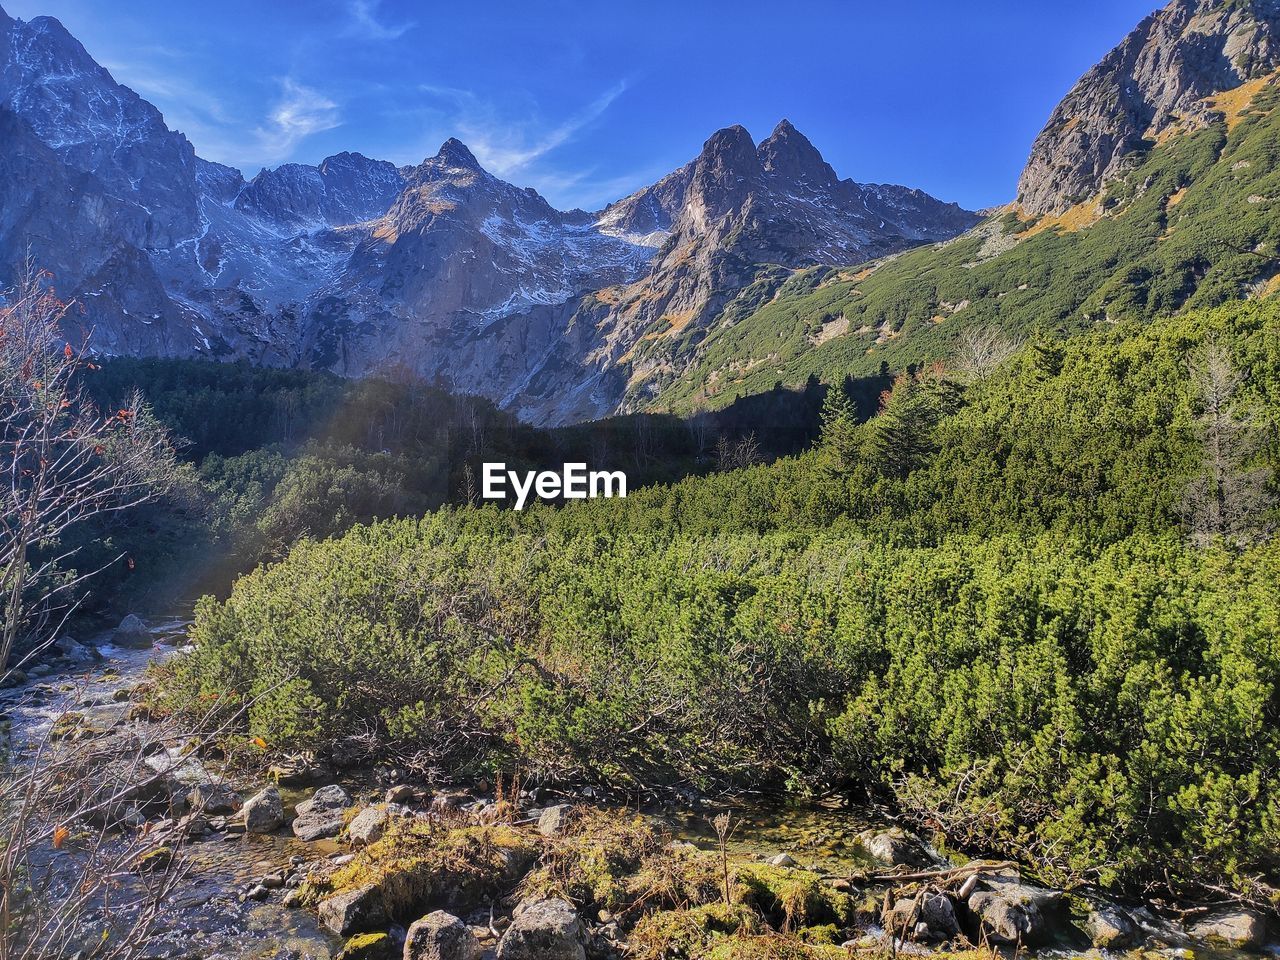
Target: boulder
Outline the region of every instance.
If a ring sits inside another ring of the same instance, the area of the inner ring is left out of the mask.
[[[955,937],[961,932],[952,900],[943,894],[933,893],[924,896],[918,900],[914,898],[899,899],[882,919],[886,931],[895,937],[926,941],[946,941]]]
[[[435,911],[416,921],[409,927],[403,953],[404,960],[479,960],[482,953],[480,945],[470,928],[457,917],[443,911]]]
[[[1101,905],[1091,910],[1084,923],[1084,929],[1094,946],[1103,949],[1127,949],[1137,946],[1140,939],[1140,931],[1138,926],[1129,914],[1117,907],[1110,905]]]
[[[576,911],[568,902],[558,899],[551,899],[522,903],[511,925],[503,935],[497,950],[497,960],[585,960],[585,931]]]
[[[295,806],[295,810],[300,816],[318,809],[342,809],[351,805],[351,797],[344,788],[336,784],[330,784],[316,790],[310,798],[299,803]]]
[[[283,825],[285,821],[282,799],[277,788],[271,785],[259,792],[245,802],[242,808],[243,823],[246,831],[254,833],[271,833]]]
[[[379,840],[385,831],[389,818],[388,810],[384,807],[374,807],[363,809],[347,826],[348,837],[353,846],[360,847],[369,845]]]
[[[349,938],[338,955],[337,960],[395,960],[398,953],[395,942],[387,932],[362,933]]]
[[[331,772],[328,768],[305,757],[296,757],[281,761],[268,769],[268,778],[282,786],[304,786],[323,781],[331,776]]]
[[[297,815],[292,825],[293,832],[299,839],[310,841],[337,836],[345,827],[344,808],[350,805],[351,799],[348,793],[339,785],[328,785],[315,791],[312,797],[296,806]]]
[[[1265,937],[1265,923],[1260,915],[1246,910],[1231,910],[1215,914],[1200,921],[1191,928],[1191,934],[1199,939],[1223,943],[1240,950],[1256,950],[1263,945]]]
[[[115,645],[134,648],[144,648],[152,646],[152,636],[144,621],[135,614],[128,614],[112,633],[112,641]]]
[[[768,865],[776,867],[797,867],[797,861],[787,853],[781,853],[767,860]]]
[[[318,918],[322,926],[338,936],[348,937],[358,933],[370,932],[385,925],[387,920],[380,891],[373,883],[332,896],[321,901],[318,907]]]
[[[63,637],[56,641],[53,646],[56,654],[76,664],[82,664],[92,662],[100,658],[100,654],[97,653],[96,649],[90,648],[70,637]]]
[[[413,787],[406,784],[399,784],[388,789],[385,795],[385,799],[387,803],[401,804],[407,804],[412,802],[416,796]]]
[[[242,807],[239,793],[226,784],[216,783],[201,783],[193,787],[186,795],[187,802],[192,809],[212,815],[223,815],[233,813]]]
[[[895,827],[887,830],[867,830],[859,834],[857,839],[865,851],[876,859],[890,866],[904,865],[919,868],[930,866],[935,863],[934,858],[929,854],[920,840],[900,828]]]
[[[572,804],[557,804],[546,808],[541,812],[537,824],[538,831],[545,836],[558,836],[564,834],[575,816],[575,810]]]
[[[1033,945],[1046,940],[1051,932],[1050,918],[1061,904],[1062,892],[1029,886],[1009,877],[991,876],[982,881],[984,888],[972,893],[967,904],[978,921],[981,936],[994,943]]]

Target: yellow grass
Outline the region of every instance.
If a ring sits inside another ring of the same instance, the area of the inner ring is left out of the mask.
[[[1183,187],[1171,195],[1168,199],[1166,205],[1166,210],[1171,209],[1181,203],[1186,196],[1188,188]]]
[[[1203,101],[1208,108],[1225,113],[1228,130],[1233,129],[1245,119],[1245,115],[1256,96],[1268,86],[1275,82],[1280,73],[1274,73],[1246,83],[1208,98]]]
[[[1028,238],[1052,229],[1065,233],[1075,233],[1095,224],[1102,218],[1102,208],[1100,198],[1092,198],[1074,206],[1060,214],[1043,217],[1029,230],[1023,236]]]

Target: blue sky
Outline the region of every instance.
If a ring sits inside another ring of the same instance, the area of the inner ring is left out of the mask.
[[[488,169],[522,186],[534,186],[558,206],[596,208],[691,160],[714,129],[739,122],[761,140],[784,115],[810,137],[841,176],[868,182],[898,182],[977,208],[1010,200],[1032,140],[1069,86],[1158,4],[1153,0],[900,0],[890,3],[627,0],[420,2],[401,0],[225,0],[215,4],[169,0],[0,0],[10,14],[25,19],[44,14],[59,17],[97,59],[162,110],[170,126],[185,132],[201,156],[238,166],[248,175],[289,160],[313,163],[344,148],[402,163],[417,163],[452,135],[467,142]]]

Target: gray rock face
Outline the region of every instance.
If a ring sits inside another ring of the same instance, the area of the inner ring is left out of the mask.
[[[1085,921],[1084,928],[1094,946],[1103,949],[1126,949],[1137,945],[1141,937],[1139,927],[1128,913],[1114,906],[1105,905],[1091,911]]]
[[[385,161],[372,160],[357,153],[345,152],[323,160],[317,167],[300,164],[286,164],[271,170],[263,170],[234,197],[235,208],[293,228],[314,228],[333,227],[363,222],[383,216],[403,189],[404,179],[394,165]]]
[[[1238,949],[1251,950],[1260,948],[1264,944],[1266,931],[1264,920],[1257,914],[1243,910],[1234,910],[1213,915],[1195,924],[1191,930],[1192,935],[1200,939],[1223,943]]]
[[[525,903],[517,912],[512,924],[504,934],[498,946],[497,960],[585,960],[585,932],[577,913],[568,902],[556,899]]]
[[[336,935],[345,937],[357,933],[369,932],[385,925],[387,920],[380,892],[375,885],[370,884],[320,901],[318,915],[321,925]]]
[[[1029,214],[1055,214],[1099,193],[1102,187],[1126,169],[1126,164],[1154,138],[1174,123],[1201,124],[1213,114],[1204,99],[1268,74],[1280,67],[1280,1],[1269,0],[1229,3],[1218,0],[1176,0],[1144,20],[1124,41],[1086,74],[1058,106],[1032,148],[1031,156],[1019,183],[1018,200]]]
[[[474,934],[459,918],[443,911],[435,911],[413,923],[408,929],[404,949],[404,960],[479,960],[482,950]]]
[[[246,831],[253,833],[271,833],[283,825],[285,821],[282,799],[277,788],[270,786],[257,793],[246,801],[242,809],[242,816]]]

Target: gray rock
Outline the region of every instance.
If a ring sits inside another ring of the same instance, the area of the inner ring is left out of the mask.
[[[242,810],[243,823],[246,831],[256,833],[271,833],[284,824],[285,818],[282,800],[277,788],[271,785],[256,794],[244,803]]]
[[[522,903],[511,925],[503,935],[497,950],[497,960],[585,960],[585,931],[576,911],[567,901],[556,899]]]
[[[292,824],[292,831],[300,840],[311,841],[339,836],[344,827],[344,814],[342,809],[313,809],[296,817]]]
[[[336,935],[344,936],[371,931],[386,925],[387,919],[380,891],[374,884],[365,886],[333,896],[321,901],[318,908],[318,917],[321,925]]]
[[[797,866],[797,861],[787,853],[781,853],[767,860],[768,865],[779,867],[793,867]]]
[[[380,839],[386,829],[390,816],[386,807],[368,807],[353,818],[347,828],[348,837],[353,846],[360,847],[369,845]]]
[[[443,911],[435,911],[413,923],[408,929],[404,949],[403,960],[479,960],[482,952],[479,942],[468,926],[457,917]]]
[[[1084,923],[1084,929],[1094,946],[1103,949],[1126,949],[1136,946],[1140,938],[1140,929],[1131,916],[1123,910],[1112,905],[1103,905],[1091,910]]]
[[[245,899],[256,901],[264,901],[268,899],[270,895],[269,889],[263,885],[259,884],[251,888],[245,895]]]
[[[544,809],[539,816],[537,827],[538,831],[545,836],[558,836],[564,834],[576,815],[574,806],[570,804],[557,804]]]
[[[889,913],[882,918],[886,931],[894,936],[903,937],[909,934],[910,938],[919,941],[943,941],[952,939],[961,932],[951,899],[945,895],[934,893],[923,896],[918,902],[915,898],[903,898],[896,901]]]
[[[337,836],[345,828],[344,809],[353,802],[346,790],[334,783],[316,790],[310,798],[296,805],[297,816],[292,825],[293,832],[300,839],[310,841]]]
[[[343,809],[351,805],[351,798],[347,791],[338,784],[330,784],[316,790],[310,798],[295,805],[295,811],[301,815],[317,810]]]
[[[233,813],[241,808],[241,800],[238,792],[226,784],[216,783],[205,783],[194,786],[187,794],[185,798],[191,809],[213,815],[223,815]]]
[[[386,803],[403,804],[408,804],[414,800],[415,794],[413,787],[405,784],[399,784],[388,789],[385,795]]]
[[[1233,910],[1215,914],[1200,921],[1191,928],[1191,934],[1199,939],[1224,943],[1237,949],[1248,950],[1258,949],[1263,945],[1265,938],[1265,923],[1260,915],[1244,910]]]
[[[978,919],[982,933],[989,941],[997,943],[1032,945],[1043,942],[1051,933],[1050,917],[1056,912],[1061,902],[1062,892],[1029,886],[1011,878],[987,877],[982,881],[985,888],[970,895],[968,903],[970,909]]]
[[[82,664],[92,662],[101,658],[96,650],[81,643],[70,637],[63,637],[56,641],[53,646],[57,654],[76,664]]]
[[[900,828],[895,827],[889,829],[864,831],[858,835],[857,840],[867,852],[876,859],[891,866],[905,865],[915,867],[931,866],[935,862],[925,849],[920,840]]]
[[[128,614],[112,633],[112,642],[119,646],[135,648],[144,648],[152,646],[152,636],[144,621],[135,614]]]

